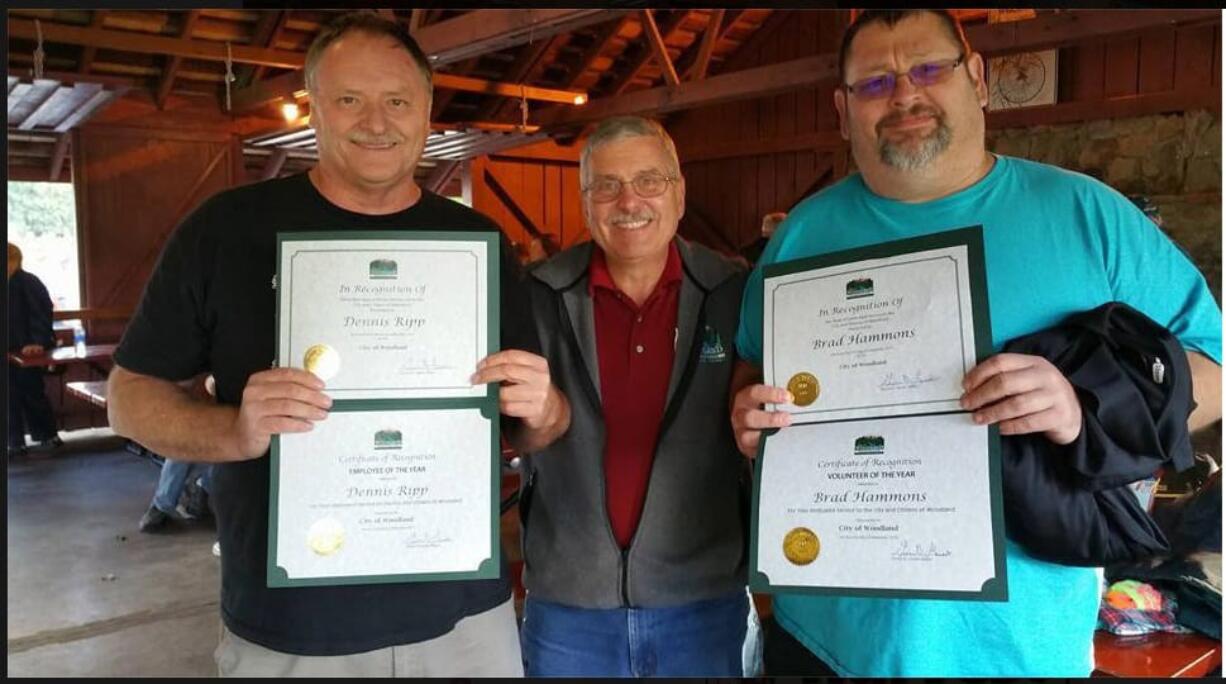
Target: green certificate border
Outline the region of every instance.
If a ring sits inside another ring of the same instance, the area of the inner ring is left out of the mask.
[[[490,383],[484,397],[397,399],[390,398],[345,400],[334,401],[331,412],[366,411],[402,411],[476,408],[490,420],[490,557],[484,560],[475,571],[439,573],[410,573],[293,579],[276,562],[279,490],[280,444],[279,434],[272,437],[270,460],[269,523],[267,555],[267,586],[271,588],[314,586],[354,585],[482,579],[497,579],[500,575],[500,524],[501,458],[499,431],[498,387]],[[372,241],[377,240],[483,242],[487,247],[487,355],[500,351],[501,291],[501,259],[499,235],[491,232],[414,230],[410,231],[349,231],[281,232],[277,234],[277,288],[283,284],[281,269],[283,244],[287,242],[308,241]],[[278,290],[275,334],[279,351],[282,312],[280,292]]]
[[[1005,557],[1005,541],[1000,436],[997,426],[990,426],[988,432],[988,463],[990,508],[995,576],[986,580],[978,591],[915,590],[905,589],[874,589],[859,587],[776,585],[758,568],[760,488],[766,443],[778,428],[763,431],[755,461],[750,538],[749,587],[755,592],[871,597],[972,600],[998,602],[1008,601],[1008,593]],[[927,250],[960,246],[966,246],[970,295],[974,324],[976,361],[981,362],[993,354],[982,233],[982,225],[968,227],[763,266],[764,278],[783,275],[859,261],[897,256]],[[883,418],[894,419],[927,414],[920,412],[903,415],[892,415]],[[847,422],[872,421],[876,418],[857,418]]]

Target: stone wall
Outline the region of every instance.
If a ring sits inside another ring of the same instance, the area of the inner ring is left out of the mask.
[[[988,147],[996,152],[1044,162],[1093,175],[1127,195],[1143,194],[1157,206],[1166,232],[1187,251],[1204,274],[1219,304],[1221,300],[1221,118],[1203,110],[1180,114],[1146,116],[1136,118],[1093,121],[1073,124],[987,131]]]

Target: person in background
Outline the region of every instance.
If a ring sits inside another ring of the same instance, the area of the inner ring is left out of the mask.
[[[47,289],[38,277],[22,269],[22,253],[19,247],[9,241],[7,270],[8,292],[8,352],[29,356],[41,356],[54,346],[52,326],[52,302]],[[22,368],[10,363],[8,369],[8,457],[18,456],[27,453],[26,433],[35,443],[33,450],[42,451],[54,449],[63,443],[57,433],[54,411],[46,395],[44,382],[45,372],[42,367]]]

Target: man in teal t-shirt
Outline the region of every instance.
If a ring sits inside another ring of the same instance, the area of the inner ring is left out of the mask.
[[[1008,340],[1055,325],[1067,316],[1112,301],[1124,301],[1170,329],[1188,351],[1198,407],[1189,420],[1193,430],[1220,418],[1221,313],[1201,276],[1189,259],[1122,195],[1086,176],[985,151],[983,107],[987,99],[982,56],[972,52],[957,22],[946,12],[864,12],[846,32],[840,58],[841,88],[834,93],[842,131],[861,171],[803,201],[791,212],[766,249],[745,290],[737,346],[741,360],[734,378],[733,425],[741,451],[752,458],[763,428],[788,426],[790,414],[763,410],[763,404],[791,401],[787,389],[762,385],[762,265],[974,225],[983,225],[993,348],[998,351]],[[776,594],[772,608],[778,625],[816,657],[808,672],[771,671],[771,643],[767,644],[767,675],[819,674],[826,669],[843,676],[1087,676],[1093,668],[1092,643],[1099,602],[1101,569],[1064,566],[1040,561],[1011,541],[1005,542],[1009,600],[1003,603]],[[963,404],[978,424],[998,424],[1002,436],[1040,432],[1057,444],[1069,444],[1081,434],[1082,414],[1075,393],[1063,375],[1042,357],[999,353],[968,372]]]

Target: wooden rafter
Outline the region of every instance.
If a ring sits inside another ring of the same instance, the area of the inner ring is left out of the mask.
[[[668,85],[677,85],[680,81],[671,59],[668,54],[667,47],[650,9],[644,9],[640,13],[644,34],[651,49],[652,54],[664,77],[665,81]],[[686,15],[681,14],[682,19],[675,25],[680,26]]]
[[[290,10],[267,10],[261,16],[252,34],[251,44],[264,47],[273,48],[290,15]],[[245,87],[262,78],[268,67],[257,65],[245,65],[240,65],[235,85],[239,88]]]
[[[515,83],[529,83],[534,80],[544,66],[542,60],[544,56],[556,50],[569,40],[569,34],[555,36],[548,40],[542,40],[527,44],[518,53],[515,60],[506,70],[504,80]],[[475,113],[475,118],[480,120],[501,118],[501,115],[508,111],[512,105],[513,99],[490,99]]]
[[[433,96],[431,119],[436,119],[441,118],[452,100],[459,91],[455,89],[437,89]],[[459,73],[467,73],[476,67],[480,59],[480,55],[464,61],[457,66],[455,71]],[[437,77],[441,74],[435,73],[435,83],[437,86]]]
[[[423,17],[426,11],[421,8],[412,8],[408,24],[408,28],[411,34],[415,34],[422,27]]]
[[[577,62],[574,70],[568,74],[564,87],[568,89],[573,87],[583,74],[591,68],[596,59],[598,59],[616,37],[632,20],[632,15],[625,15],[614,21],[609,22],[604,30],[599,33]]]
[[[608,96],[620,95],[650,62],[654,54],[650,39],[645,37],[648,32],[645,25],[644,30],[644,38],[648,44],[638,55],[630,65],[608,90]],[[662,43],[668,41],[684,22],[689,12],[681,10],[675,10],[660,31]]]
[[[567,108],[555,107],[542,112],[534,122],[546,128],[565,127],[597,121],[614,115],[654,113],[661,114],[701,106],[778,94],[813,85],[825,79],[834,78],[837,70],[836,57],[832,55],[820,55],[791,61],[727,73],[694,82],[685,82],[675,86],[664,86],[619,96],[598,99],[581,108]]]
[[[183,60],[182,56],[174,55],[169,57],[165,70],[155,94],[156,105],[160,109],[164,109],[165,102],[175,81],[176,75]],[[189,10],[184,17],[182,26],[179,33],[179,38],[190,38],[193,29],[201,14],[201,10]]]
[[[504,206],[521,224],[530,235],[537,238],[542,237],[542,231],[523,210],[516,202],[514,198],[499,181],[491,169],[485,168],[483,176],[488,187]]]
[[[49,180],[53,181],[57,181],[60,177],[69,148],[71,137],[70,133],[61,133],[57,139],[52,152],[50,167]]]
[[[435,193],[439,193],[455,175],[462,165],[461,161],[443,161],[433,168],[423,185],[424,188]]]
[[[97,48],[93,46],[86,46],[83,51],[78,71],[81,75],[89,73],[90,68],[96,55]],[[101,9],[95,9],[91,21],[90,26],[95,28],[102,27],[107,10]]]
[[[714,47],[721,33],[721,24],[726,13],[725,9],[712,10],[707,26],[699,43],[695,59],[692,66],[686,72],[688,80],[700,80],[705,77],[707,72]]]

